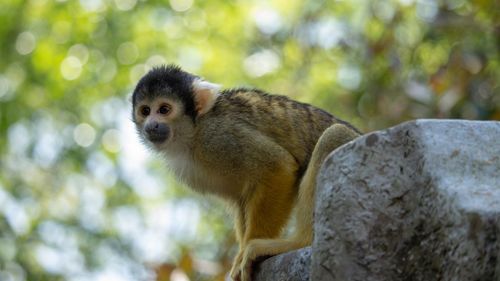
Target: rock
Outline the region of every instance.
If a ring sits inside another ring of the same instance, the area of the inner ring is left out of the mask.
[[[255,267],[255,272],[252,280],[261,281],[300,281],[309,280],[310,272],[311,251],[311,247],[307,247],[302,249],[301,249],[276,256],[270,258],[261,263],[257,263]]]
[[[448,120],[418,120],[400,125],[387,130],[368,134],[338,149],[327,159],[319,176],[315,214],[315,238],[312,248],[311,281],[352,280],[500,280],[500,177],[500,122],[491,122]],[[261,280],[293,280],[289,279],[256,279]]]
[[[310,275],[311,281],[355,280],[500,280],[500,176],[500,122],[491,122],[448,120],[418,120],[400,125],[387,130],[367,134],[338,149],[326,160],[319,177],[315,215],[315,240],[311,247],[269,258],[256,266],[254,281],[307,281]]]

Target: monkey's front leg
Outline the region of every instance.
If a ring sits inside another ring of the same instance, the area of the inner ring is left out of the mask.
[[[243,209],[244,224],[244,233],[239,253],[236,258],[231,273],[232,280],[243,281],[251,281],[252,265],[253,261],[263,253],[265,256],[265,250],[256,252],[253,249],[254,242],[263,239],[270,239],[278,237],[288,220],[295,201],[296,193],[294,186],[296,181],[295,174],[296,167],[293,162],[283,166],[263,177],[261,181],[257,184]]]
[[[243,239],[245,231],[245,225],[244,210],[240,207],[237,211],[235,218],[235,231],[236,239],[239,245],[239,250],[233,261],[232,267],[230,273],[231,278],[236,281],[239,276],[239,269],[241,264],[245,246]]]

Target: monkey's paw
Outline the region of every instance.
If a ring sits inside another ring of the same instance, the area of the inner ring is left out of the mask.
[[[279,253],[283,252],[281,248],[276,248],[276,240],[264,239],[256,239],[250,241],[244,249],[245,250],[240,251],[235,259],[231,272],[231,278],[235,281],[251,281],[252,271],[253,267],[253,263],[258,259],[271,256]],[[287,245],[289,244],[287,241]]]
[[[233,262],[233,264],[230,272],[230,276],[233,281],[241,281],[241,277],[240,271],[242,259],[244,252],[242,251],[240,251],[236,256]]]
[[[240,279],[235,279],[233,280],[242,281],[251,281],[252,270],[252,266],[254,262],[259,255],[260,254],[256,251],[257,249],[256,245],[254,245],[253,241],[251,241],[245,249],[244,253],[243,253],[237,276]]]

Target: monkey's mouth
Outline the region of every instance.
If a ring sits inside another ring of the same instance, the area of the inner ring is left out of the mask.
[[[160,144],[164,142],[168,139],[168,134],[149,134],[147,137],[149,141],[155,144]]]
[[[155,122],[156,123],[151,123],[151,125],[146,126],[144,131],[147,139],[151,142],[156,145],[158,145],[164,142],[169,138],[170,134],[170,128],[166,125],[161,123],[157,123]]]

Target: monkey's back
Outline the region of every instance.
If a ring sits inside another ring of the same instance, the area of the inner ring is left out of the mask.
[[[311,105],[295,101],[285,96],[268,94],[258,90],[238,89],[222,91],[210,113],[220,119],[227,119],[229,124],[233,124],[255,132],[257,134],[262,134],[288,151],[295,159],[299,165],[299,174],[302,174],[308,163],[313,150],[317,141],[325,129],[335,123],[344,123],[350,126],[349,124],[337,118],[325,111]]]

